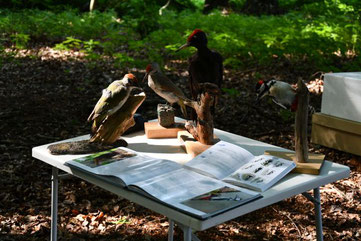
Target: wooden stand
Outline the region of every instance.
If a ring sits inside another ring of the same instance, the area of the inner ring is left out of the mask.
[[[296,168],[292,170],[292,172],[299,173],[309,174],[313,174],[317,175],[319,174],[324,162],[325,155],[321,154],[312,154],[312,153],[308,155],[308,161],[304,163],[297,162],[296,159],[296,154],[293,152],[270,151],[268,151],[268,150],[264,152],[266,153],[265,154],[274,156],[293,161],[297,164]]]
[[[297,166],[293,172],[301,173],[314,174],[319,174],[319,173],[324,161],[324,155],[310,154],[308,152],[308,141],[307,137],[308,133],[308,115],[309,93],[308,88],[302,80],[303,79],[299,79],[298,82],[297,94],[298,102],[296,115],[295,120],[295,153],[288,153],[288,159],[293,160]]]
[[[182,145],[182,147],[185,151],[188,154],[193,158],[206,150],[214,144],[218,142],[220,140],[215,136],[214,135],[213,142],[211,145],[203,144],[196,140],[195,139],[188,131],[179,131],[178,134],[178,139]]]
[[[169,127],[165,127],[161,126],[158,122],[148,122],[144,123],[144,125],[145,133],[147,137],[147,138],[151,139],[166,138],[177,138],[177,134],[179,131],[183,131],[185,130],[184,125],[184,123],[176,123],[173,125]]]

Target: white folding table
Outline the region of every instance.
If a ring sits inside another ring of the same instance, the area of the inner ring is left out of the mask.
[[[328,161],[324,163],[320,175],[315,175],[291,173],[284,178],[271,188],[262,193],[263,197],[210,218],[203,220],[198,219],[146,197],[118,186],[113,182],[107,180],[76,169],[72,169],[64,164],[67,161],[85,155],[53,155],[48,152],[47,148],[48,144],[32,148],[32,156],[52,166],[51,227],[51,240],[53,241],[57,239],[58,176],[59,169],[71,174],[140,205],[150,209],[169,218],[168,240],[173,240],[173,228],[175,223],[181,227],[184,233],[184,240],[199,240],[192,231],[201,231],[264,207],[275,203],[287,198],[300,194],[305,195],[308,199],[314,203],[315,211],[317,240],[323,240],[321,211],[320,192],[319,188],[324,185],[348,177],[350,173],[349,167]],[[187,162],[190,158],[182,149],[177,139],[147,139],[142,131],[122,137],[129,143],[128,148],[153,157],[163,158],[181,163]],[[261,155],[266,150],[288,151],[288,150],[227,132],[215,129],[215,133],[220,139],[240,146],[246,149],[255,155]],[[86,135],[63,141],[83,140],[90,137]],[[308,191],[313,189],[313,196],[307,193]]]

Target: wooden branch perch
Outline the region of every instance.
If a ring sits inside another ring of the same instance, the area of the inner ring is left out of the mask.
[[[143,91],[141,94],[133,95],[129,96],[128,100],[126,102],[117,112],[110,116],[106,118],[93,135],[90,140],[90,142],[100,142],[104,144],[110,144],[116,142],[121,135],[127,130],[131,127],[135,125],[135,122],[133,117],[136,111],[143,102],[146,96]]]
[[[308,89],[302,79],[299,79],[297,85],[298,86],[297,91],[298,104],[295,119],[295,143],[296,161],[302,163],[306,163],[308,159],[308,116],[309,93]]]
[[[197,115],[197,121],[196,126],[188,121],[185,126],[185,127],[188,132],[198,141],[203,144],[210,145],[214,144],[214,140],[213,129],[214,129],[213,122],[213,118],[210,110],[216,98],[219,93],[219,89],[216,85],[209,83],[204,83],[201,87],[202,90],[200,96],[200,102],[192,101],[185,101],[186,105],[194,109]]]

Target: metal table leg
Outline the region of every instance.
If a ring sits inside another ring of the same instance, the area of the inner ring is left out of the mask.
[[[315,208],[316,228],[317,240],[318,241],[323,241],[323,233],[322,222],[321,207],[320,192],[319,188],[316,188],[313,190],[314,194],[314,198],[319,202],[314,202]]]
[[[168,241],[173,241],[174,231],[174,221],[170,219],[169,218],[169,222],[168,235]]]
[[[323,241],[323,234],[321,209],[321,207],[320,192],[319,187],[314,189],[313,188],[314,196],[311,195],[307,193],[306,192],[302,193],[308,200],[312,201],[315,207],[315,211],[316,227],[316,233],[317,241]]]
[[[52,167],[52,176],[51,183],[52,183],[51,202],[51,241],[56,241],[57,239],[57,223],[58,203],[58,170],[56,167]]]
[[[182,229],[184,236],[184,240],[187,241],[200,241],[200,240],[192,230],[191,228],[180,223],[174,221],[170,219],[169,220],[168,238],[168,241],[173,241],[174,231],[174,225],[177,224],[177,226],[181,229]]]
[[[183,227],[183,229],[184,241],[191,241],[192,239],[192,229],[189,227]]]

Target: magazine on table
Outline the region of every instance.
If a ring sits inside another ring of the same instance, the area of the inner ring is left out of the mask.
[[[138,153],[123,147],[119,147],[111,150],[97,153],[68,161],[66,165],[82,170],[95,175],[99,175],[103,178],[112,180],[124,187],[137,192],[201,219],[207,218],[241,205],[261,197],[260,194],[251,190],[233,185],[204,175],[189,169],[178,163],[169,160],[157,159]]]
[[[239,186],[245,187],[257,191],[262,192],[268,189],[290,172],[296,165],[294,162],[274,156],[266,155],[255,156],[245,149],[236,145],[224,141],[220,141],[188,162],[185,166],[199,173]]]

